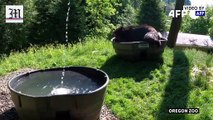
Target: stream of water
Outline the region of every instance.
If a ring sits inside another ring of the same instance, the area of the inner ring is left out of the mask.
[[[61,80],[60,85],[55,86],[53,87],[51,92],[49,92],[53,95],[64,94],[79,94],[88,93],[92,91],[90,90],[94,90],[95,86],[97,86],[92,80],[88,79],[87,78],[87,82],[86,79],[82,81],[81,77],[80,79],[79,77],[78,80],[69,80],[72,81],[79,81],[76,83],[77,82],[72,82],[73,85],[66,87],[68,86],[64,85],[64,81],[65,75],[66,74],[65,67],[64,65],[64,69],[62,71],[61,76]],[[71,7],[70,8],[70,3],[71,1],[69,0],[68,4],[67,5],[68,7],[66,15],[68,16],[66,16],[65,33],[65,41],[68,46],[68,40],[69,40],[68,36],[69,32],[68,27],[69,29],[69,15]],[[63,60],[65,66],[67,64],[66,63],[66,45],[63,53]]]
[[[68,44],[68,39],[69,41],[68,34],[68,30],[69,26],[68,28],[69,23],[69,19],[70,7],[70,0],[69,1],[67,5],[68,7],[66,15],[68,16],[66,16],[66,20],[65,23],[66,21],[65,28],[65,41],[66,43],[64,44]],[[64,68],[61,75],[61,86],[63,86],[63,80],[65,76],[65,70]],[[64,57],[63,61],[65,65],[66,62],[66,58],[65,60],[66,56],[66,48],[65,47],[63,54],[63,59]],[[63,67],[65,68],[65,66]]]

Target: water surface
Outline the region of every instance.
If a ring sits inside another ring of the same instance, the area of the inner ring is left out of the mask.
[[[79,73],[71,71],[64,71],[66,75],[64,77],[62,81],[61,76],[61,71],[47,71],[43,72],[37,72],[29,75],[18,80],[18,84],[14,87],[18,92],[30,95],[37,96],[48,96],[52,95],[71,94],[84,94],[89,93],[95,90],[100,87],[95,81],[88,77]]]

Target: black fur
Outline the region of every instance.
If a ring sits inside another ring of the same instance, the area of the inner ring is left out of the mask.
[[[152,45],[158,45],[160,46],[161,44],[159,40],[161,39],[161,37],[154,27],[147,25],[141,25],[139,26],[135,26],[121,27],[115,30],[113,34],[116,40],[116,42],[122,42],[139,41],[145,41]]]

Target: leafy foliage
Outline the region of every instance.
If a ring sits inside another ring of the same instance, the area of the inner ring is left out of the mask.
[[[195,20],[191,20],[193,19],[188,15],[187,14],[186,18],[184,18],[181,31],[189,33],[200,34],[204,34],[204,35],[208,33],[208,20],[204,17],[200,17]]]
[[[140,14],[139,19],[141,24],[146,24],[150,25],[154,27],[159,31],[164,31],[166,28],[165,23],[166,25],[166,16],[164,12],[163,11],[163,7],[164,9],[163,5],[160,0],[143,0],[143,1],[141,5]]]
[[[113,6],[113,3],[117,1],[115,0],[87,0],[86,3],[87,3],[86,8],[86,15],[87,13],[86,20],[89,31],[90,32],[94,35],[105,36],[106,36],[110,33],[112,28],[114,28],[114,26],[110,21],[110,20],[113,15],[115,15],[116,10]]]
[[[199,34],[203,34],[205,35],[207,34],[212,35],[213,23],[213,7],[208,7],[206,12],[206,16],[198,17],[197,19],[193,19],[188,15],[185,17],[184,18],[182,24],[181,31],[189,33]]]
[[[209,22],[210,26],[209,24],[209,30],[208,31],[209,35],[213,38],[213,7],[209,7],[207,11],[208,13],[209,18]]]
[[[113,7],[115,7],[117,12],[116,13],[113,17],[111,21],[112,21],[113,24],[117,25],[126,26],[131,25],[138,24],[138,18],[137,18],[139,14],[140,7],[142,2],[142,0],[117,0],[117,3],[113,5],[115,6]]]
[[[63,40],[61,36],[55,31],[60,28],[62,30],[60,31],[65,31],[64,28],[65,24],[63,27],[62,24],[59,28],[60,23],[56,17],[55,18],[58,9],[56,5],[60,4],[59,3],[59,1],[53,0],[55,1],[47,0],[42,1],[38,0],[36,0],[34,1],[35,9],[34,19],[31,22],[29,36],[28,40],[29,39],[31,44],[38,44],[49,43],[55,41],[52,39],[57,39],[53,37],[55,36],[54,35],[58,36],[58,38],[61,38],[57,40]],[[59,12],[61,12],[60,16],[57,17],[59,18],[64,18],[63,21],[64,23],[65,19],[65,15],[66,13],[64,8],[63,13],[62,11]],[[56,3],[55,6],[51,3]],[[55,26],[57,27],[57,29],[52,27]],[[65,6],[63,7],[66,8]]]

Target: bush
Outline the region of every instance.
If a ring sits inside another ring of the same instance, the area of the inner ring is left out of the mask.
[[[35,0],[35,8],[37,13],[36,14],[35,18],[32,22],[30,29],[32,30],[29,35],[29,38],[33,44],[43,44],[56,42],[63,43],[65,42],[65,32],[67,12],[69,6],[67,5],[69,1],[68,0],[62,1],[64,0],[47,0],[43,1],[39,0]],[[79,38],[84,36],[85,34],[85,21],[85,15],[82,9],[83,9],[84,5],[83,7],[80,2],[77,2],[72,0],[71,2],[70,0],[70,7],[71,9],[69,13],[69,25],[68,29],[69,37],[69,42],[77,41],[78,39]]]
[[[200,17],[194,20],[188,15],[183,19],[181,30],[181,31],[189,33],[200,34],[206,35],[208,32],[209,25],[208,20],[204,17]]]
[[[207,34],[212,35],[212,32],[211,34],[213,27],[212,29],[213,23],[213,7],[208,7],[206,11],[206,16],[199,17],[196,19],[192,19],[188,14],[187,16],[183,18],[182,26],[181,27],[181,31],[183,32],[196,34],[200,34],[207,35]]]
[[[86,3],[87,3],[86,8],[86,19],[87,27],[89,30],[88,32],[93,34],[91,35],[105,36],[105,37],[112,31],[110,30],[114,28],[114,26],[113,24],[111,24],[110,20],[113,15],[115,15],[116,10],[113,6],[113,3],[117,1],[115,0],[87,0]]]
[[[208,13],[210,24],[208,32],[211,37],[213,38],[213,7],[210,8],[209,7],[207,13],[208,11]]]
[[[166,27],[166,16],[163,10],[163,5],[160,0],[143,0],[142,5],[141,3],[140,17],[139,15],[140,24],[146,24],[150,25],[154,27],[159,31],[165,31]]]
[[[127,26],[131,25],[138,24],[138,17],[140,8],[142,1],[143,0],[118,0],[116,4],[114,4],[114,8],[115,7],[117,12],[116,13],[113,17],[111,21],[114,24],[120,26]]]

